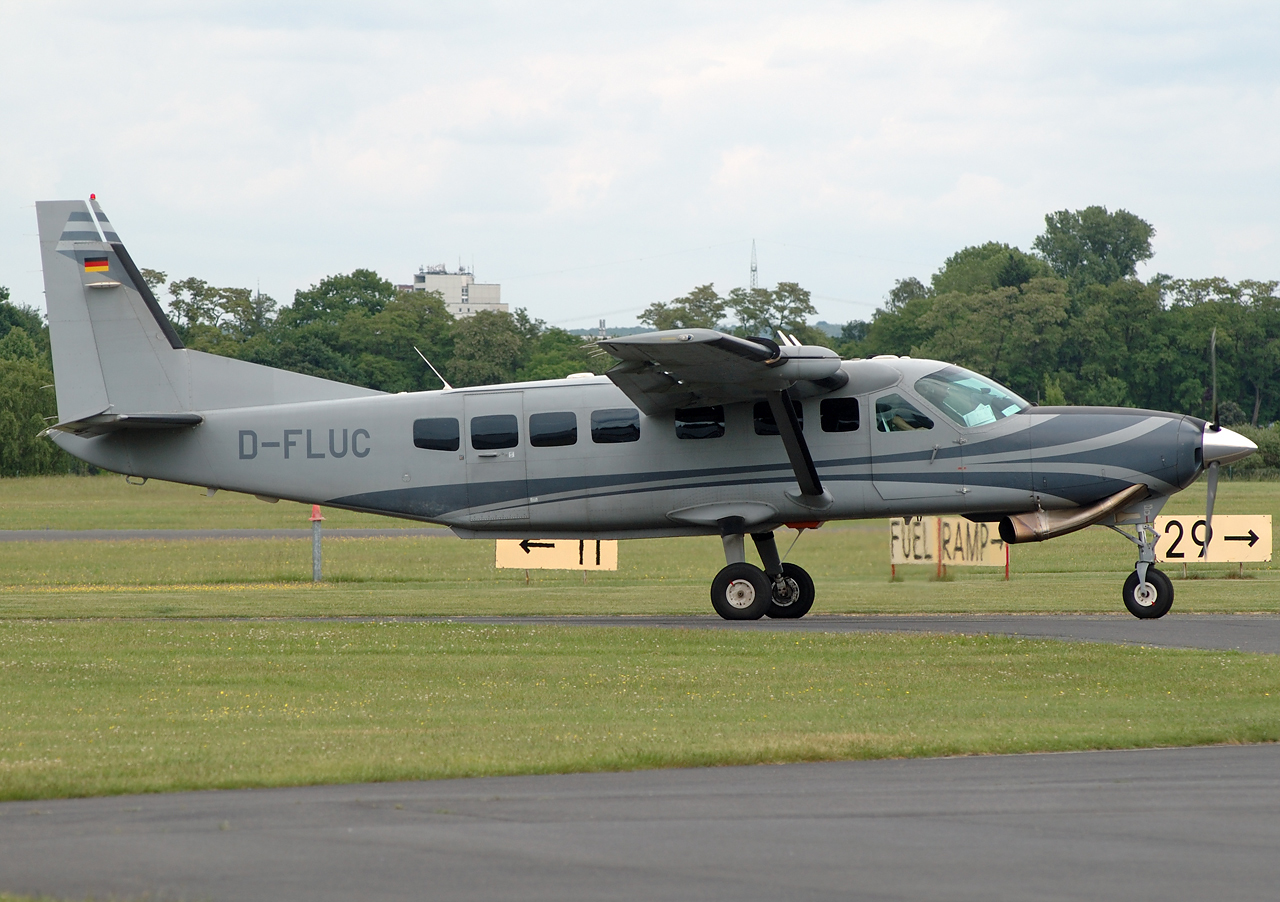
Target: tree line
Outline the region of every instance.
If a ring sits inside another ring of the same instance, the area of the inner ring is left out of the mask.
[[[1280,468],[1280,430],[1262,428],[1280,417],[1280,302],[1275,281],[1137,278],[1137,265],[1152,258],[1153,226],[1130,212],[1096,207],[1052,213],[1029,251],[996,241],[965,248],[950,256],[926,282],[914,277],[898,279],[870,320],[849,322],[834,338],[808,324],[817,315],[808,291],[795,282],[718,294],[713,284],[698,286],[682,297],[649,305],[637,319],[653,329],[705,327],[774,338],[779,330],[807,343],[828,345],[847,357],[906,354],[947,360],[987,374],[1037,403],[1144,407],[1210,416],[1209,336],[1217,329],[1220,413],[1223,424],[1245,428],[1264,450],[1245,466]],[[288,307],[247,288],[218,288],[198,278],[170,279],[163,271],[141,271],[153,292],[167,301],[176,329],[187,347],[391,392],[437,389],[441,383],[417,355],[416,347],[456,386],[563,377],[571,372],[601,372],[613,361],[576,336],[532,318],[523,310],[453,319],[437,293],[400,290],[371,270],[358,269],[297,291]],[[83,466],[37,435],[56,415],[47,328],[38,312],[8,303],[8,292],[0,286],[0,475],[83,471]]]
[[[513,314],[484,311],[465,319],[454,319],[437,292],[403,291],[367,268],[329,277],[295,294],[293,304],[282,308],[273,298],[244,288],[218,288],[196,277],[170,281],[164,272],[144,269],[142,275],[159,299],[166,300],[175,329],[188,348],[391,392],[427,390],[443,386],[418,355],[418,350],[455,386],[560,378],[574,372],[602,372],[611,360],[565,330],[550,327],[519,309]],[[57,419],[48,327],[38,311],[10,303],[8,290],[0,286],[0,476],[87,471],[86,467],[37,434]]]

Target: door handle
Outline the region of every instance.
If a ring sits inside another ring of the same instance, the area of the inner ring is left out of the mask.
[[[481,452],[477,454],[477,457],[482,458],[496,458],[499,456],[497,452]]]

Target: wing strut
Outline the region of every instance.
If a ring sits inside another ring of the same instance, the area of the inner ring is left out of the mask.
[[[767,392],[767,399],[801,491],[803,496],[820,497],[824,496],[824,490],[809,450],[803,436],[795,409],[790,397],[785,391]]]

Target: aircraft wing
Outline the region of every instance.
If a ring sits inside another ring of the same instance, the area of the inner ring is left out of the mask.
[[[802,389],[801,394],[820,394],[838,389],[848,381],[836,352],[820,346],[782,345],[766,339],[745,339],[705,328],[661,331],[598,341],[597,345],[621,362],[605,374],[648,416],[679,408],[714,405],[759,399],[791,389]]]

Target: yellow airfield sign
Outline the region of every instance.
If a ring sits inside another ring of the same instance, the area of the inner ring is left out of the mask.
[[[499,539],[496,543],[496,567],[515,569],[547,569],[607,571],[617,571],[617,540],[579,539]]]
[[[1213,518],[1212,533],[1206,546],[1207,529],[1205,517],[1193,515],[1157,516],[1153,524],[1158,535],[1156,547],[1156,561],[1164,563],[1224,563],[1267,562],[1272,560],[1272,515],[1217,515]]]
[[[932,564],[944,566],[984,566],[1003,567],[1007,565],[1007,545],[1001,540],[995,523],[974,523],[962,517],[927,517],[890,519],[891,565]]]

